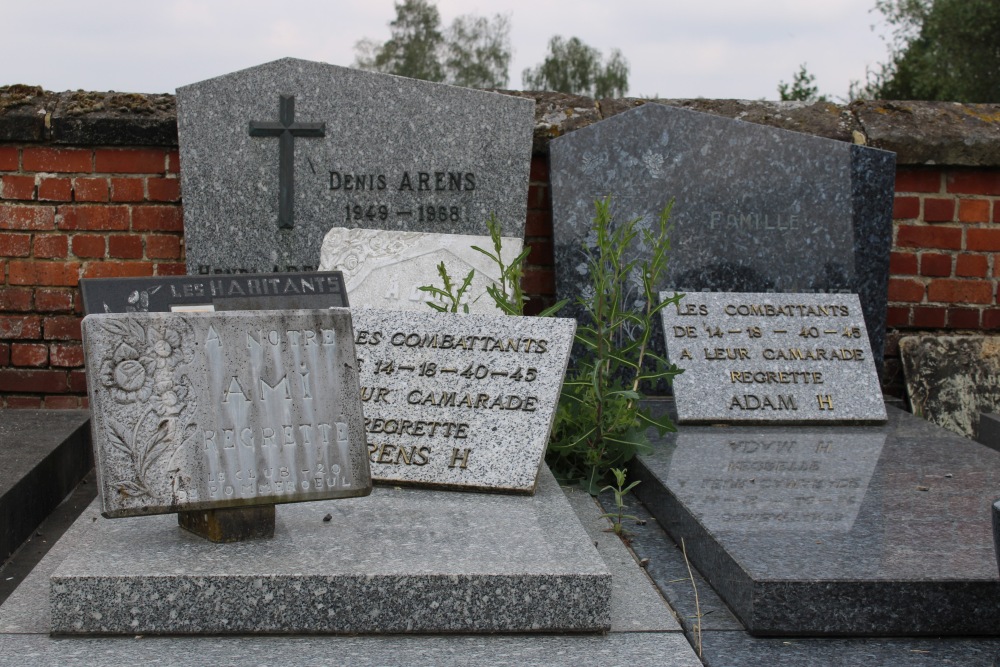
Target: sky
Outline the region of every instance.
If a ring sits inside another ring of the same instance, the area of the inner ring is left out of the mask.
[[[822,92],[836,99],[845,97],[851,80],[864,80],[866,71],[888,58],[880,15],[871,11],[875,0],[437,0],[444,26],[461,14],[491,16],[499,12],[510,16],[513,51],[509,88],[522,89],[522,71],[542,62],[552,35],[575,36],[606,54],[613,48],[620,48],[630,65],[630,97],[776,99],[778,82],[789,82],[804,62]],[[24,83],[54,91],[75,90],[170,93],[180,86],[288,56],[349,66],[355,59],[354,45],[363,37],[383,42],[389,38],[388,22],[396,16],[392,0],[283,0],[49,0],[41,5],[27,0],[0,0],[4,34],[0,44],[0,85]]]

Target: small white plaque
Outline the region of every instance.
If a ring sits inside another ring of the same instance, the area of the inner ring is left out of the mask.
[[[476,246],[494,254],[491,237],[483,236],[337,228],[333,228],[325,236],[321,250],[320,271],[342,271],[352,308],[371,308],[433,312],[427,302],[436,299],[430,292],[421,291],[419,287],[432,285],[443,289],[443,282],[438,272],[438,265],[442,260],[457,289],[471,270],[475,272],[473,279],[461,302],[472,313],[497,314],[501,313],[485,289],[499,280],[499,267],[487,256],[472,248]],[[523,242],[520,238],[502,237],[502,257],[506,266],[521,253]]]

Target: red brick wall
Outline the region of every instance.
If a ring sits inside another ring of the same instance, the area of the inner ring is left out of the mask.
[[[184,273],[178,158],[175,148],[56,147],[0,143],[0,407],[78,407],[86,405],[79,325],[81,305],[76,287],[79,277],[173,275]],[[897,174],[888,316],[889,332],[884,383],[887,392],[902,395],[897,342],[901,335],[918,332],[1000,330],[1000,261],[994,255],[1000,248],[1000,168],[900,167]],[[529,313],[553,302],[552,218],[547,156],[535,155],[531,165],[525,240],[530,249],[523,285],[530,296]]]
[[[1,144],[0,149],[0,406],[74,408],[87,405],[80,336],[81,303],[76,284],[81,277],[169,275],[184,274],[178,155],[173,148],[52,147],[27,144]]]
[[[548,157],[535,155],[532,159],[529,177],[529,185],[527,211],[525,230],[525,245],[532,249],[526,260],[522,284],[522,288],[528,295],[530,300],[526,305],[526,312],[533,314],[554,303],[555,281],[552,236],[552,217],[548,167]]]
[[[887,322],[890,332],[886,353],[885,389],[902,396],[902,378],[899,365],[897,344],[900,337],[923,331],[946,332],[1000,330],[1000,261],[995,254],[1000,244],[1000,170],[984,168],[904,167],[897,170],[894,210],[894,241],[891,258]]]

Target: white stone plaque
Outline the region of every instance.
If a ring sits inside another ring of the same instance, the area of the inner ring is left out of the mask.
[[[474,271],[473,279],[461,302],[473,313],[497,314],[501,313],[486,291],[487,285],[496,284],[499,277],[499,268],[490,258],[471,247],[476,246],[491,253],[495,252],[489,236],[389,231],[366,229],[333,228],[325,236],[321,250],[320,271],[342,271],[352,308],[374,308],[431,312],[427,302],[436,299],[433,295],[418,288],[428,285],[444,287],[437,268],[442,260],[452,280],[460,287],[469,272]],[[520,238],[502,237],[502,258],[506,266],[521,253],[523,242]]]
[[[375,480],[435,487],[533,493],[561,389],[576,324],[572,319],[361,310],[354,311],[355,343],[360,363],[361,393],[372,475]]]
[[[141,313],[88,315],[82,323],[95,457],[104,514],[107,518],[225,507],[238,507],[367,495],[371,491],[350,310],[339,308],[326,310],[207,313]]]
[[[685,371],[673,380],[679,423],[748,422],[850,422],[873,423],[886,421],[886,413],[859,300],[855,294],[687,293],[680,303],[662,310],[669,359]]]

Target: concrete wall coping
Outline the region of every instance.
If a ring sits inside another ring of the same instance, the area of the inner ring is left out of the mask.
[[[547,92],[497,91],[536,100],[536,122],[533,147],[535,154],[545,155],[551,139],[651,101],[823,137],[895,151],[898,165],[943,165],[965,167],[1000,167],[1000,104],[968,104],[940,102],[862,100],[848,104],[706,99],[601,99]],[[174,95],[76,91],[54,93],[33,85],[0,86],[0,142],[19,143],[37,142],[60,145],[177,146],[176,103]]]

